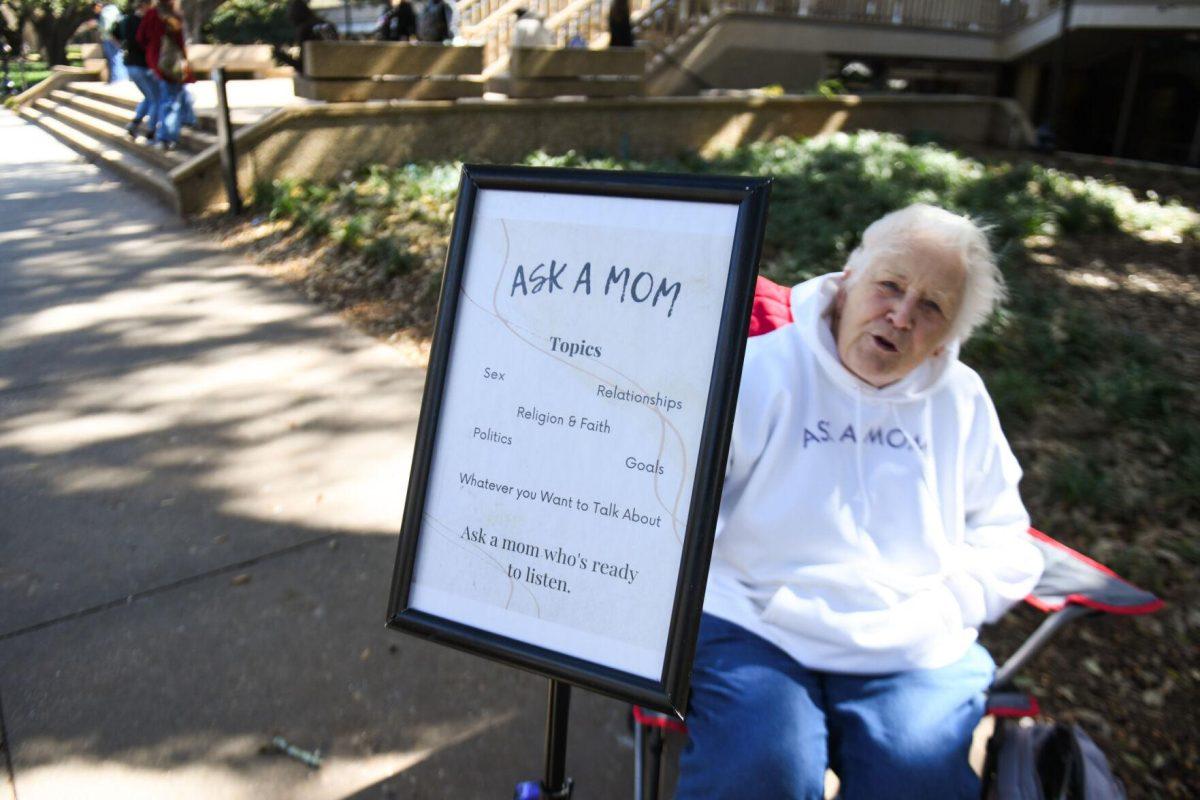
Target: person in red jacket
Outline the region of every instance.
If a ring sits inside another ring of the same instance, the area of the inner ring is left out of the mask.
[[[147,63],[158,82],[160,103],[155,141],[166,150],[177,149],[186,101],[186,83],[194,81],[187,61],[182,18],[175,0],[157,0],[156,5],[147,11],[136,34],[137,43],[145,50]]]

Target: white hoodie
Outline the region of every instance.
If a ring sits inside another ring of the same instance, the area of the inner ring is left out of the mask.
[[[790,290],[791,322],[749,339],[704,609],[766,638],[808,668],[834,672],[870,674],[946,666],[962,657],[983,623],[993,621],[1031,590],[1042,570],[1042,559],[1026,533],[1030,521],[1016,489],[1022,473],[1001,431],[995,410],[978,374],[958,360],[954,344],[895,383],[878,390],[854,376],[839,362],[828,315],[840,274],[810,280]]]

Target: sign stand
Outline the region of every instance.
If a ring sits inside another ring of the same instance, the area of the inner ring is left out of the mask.
[[[688,690],[765,222],[770,179],[482,166],[464,166],[417,433],[387,618],[390,627],[548,677],[544,774],[515,786],[518,800],[569,800],[574,785],[565,775],[570,693],[574,685],[683,718]]]
[[[570,800],[573,792],[573,780],[565,777],[567,737],[571,688],[570,684],[551,678],[548,685],[545,762],[544,776],[542,782],[524,781],[515,786],[514,800]]]
[[[543,781],[545,796],[554,800],[570,800],[574,782],[565,776],[567,739],[571,686],[567,683],[551,678],[549,682],[546,733],[545,775]]]

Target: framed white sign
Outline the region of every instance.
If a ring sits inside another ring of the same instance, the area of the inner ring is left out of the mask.
[[[470,166],[464,168],[412,468],[389,610],[388,625],[651,707],[682,713],[686,698],[769,192],[769,180]]]

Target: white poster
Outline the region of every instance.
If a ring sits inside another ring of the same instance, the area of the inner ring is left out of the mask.
[[[476,198],[409,599],[411,608],[646,678],[661,678],[737,219],[737,204],[481,189]]]

